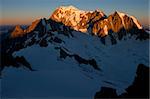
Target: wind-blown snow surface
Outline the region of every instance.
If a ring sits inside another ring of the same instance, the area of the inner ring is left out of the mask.
[[[36,71],[31,72],[25,69],[19,68],[21,69],[8,68],[3,71],[4,75],[2,79],[2,97],[9,98],[33,98],[40,97],[44,98],[61,99],[68,99],[72,98],[83,99],[92,99],[97,91],[99,91],[101,86],[107,86],[111,87],[116,88],[118,93],[121,94],[127,86],[131,84],[135,76],[136,69],[138,64],[142,63],[149,66],[148,54],[149,56],[148,43],[150,41],[140,41],[131,39],[119,41],[116,45],[103,45],[100,41],[98,37],[92,36],[78,32],[73,32],[74,37],[70,38],[66,37],[62,35],[56,35],[63,39],[65,43],[59,44],[55,43],[51,44],[47,47],[42,48],[36,45],[26,48],[14,53],[14,56],[24,56]],[[86,59],[93,58],[97,61],[99,67],[102,71],[95,70],[89,65],[80,65],[72,58],[67,57],[66,59],[59,59],[59,51],[54,48],[56,47],[64,47],[68,49],[68,52],[77,54]]]

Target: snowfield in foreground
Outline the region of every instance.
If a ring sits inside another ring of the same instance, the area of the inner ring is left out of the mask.
[[[117,93],[119,94],[123,93],[125,88],[131,84],[135,76],[136,69],[138,64],[142,63],[149,66],[149,48],[148,43],[149,45],[149,40],[142,41],[136,40],[131,39],[118,41],[118,43],[114,45],[105,45],[101,43],[98,37],[92,36],[85,34],[77,32],[73,32],[74,37],[70,38],[60,35],[56,36],[60,38],[66,43],[57,44],[59,43],[49,43],[48,47],[39,47],[39,45],[34,45],[18,51],[13,54],[15,56],[24,56],[26,59],[36,71],[30,71],[25,68],[7,68],[3,71],[4,75],[2,79],[2,97],[7,98],[35,98],[37,97],[59,99],[68,98],[78,98],[92,99],[101,86],[108,86],[117,89]],[[57,47],[63,47],[67,49],[68,53],[74,53],[79,55],[84,58],[88,59],[93,58],[95,59],[98,65],[101,70],[95,70],[92,66],[88,65],[80,64],[72,58],[68,57],[65,59],[61,59],[59,56],[60,52],[54,48]]]

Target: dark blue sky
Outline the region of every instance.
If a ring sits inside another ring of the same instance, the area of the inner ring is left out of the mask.
[[[98,9],[98,8],[102,10],[108,15],[114,12],[115,10],[127,13],[127,14],[135,16],[143,25],[148,25],[148,20],[149,16],[148,11],[148,6],[149,0],[0,0],[0,4],[1,8],[0,13],[1,24],[29,24],[34,20],[38,18],[42,18],[44,17],[49,18],[50,15],[55,9],[56,8],[62,5],[72,5],[80,9],[85,10],[93,10]]]

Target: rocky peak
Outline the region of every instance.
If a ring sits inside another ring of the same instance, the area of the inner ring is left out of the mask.
[[[128,27],[132,28],[135,27],[139,29],[142,29],[142,27],[140,23],[138,21],[134,16],[131,16],[127,14],[117,11],[115,11],[114,15],[119,15],[119,16],[121,19],[123,26],[125,29],[130,29]]]
[[[19,35],[20,37],[23,33],[23,29],[19,26],[21,25],[16,25],[12,33],[11,32],[11,37],[17,37]]]
[[[138,20],[133,16],[129,16],[131,17],[133,21],[136,25],[138,29],[142,29],[142,27]]]
[[[70,28],[74,30],[86,33],[88,32],[101,37],[104,37],[110,34],[115,35],[119,35],[119,40],[124,36],[122,35],[126,35],[126,33],[137,34],[138,31],[143,29],[142,28],[142,27],[136,18],[127,14],[117,11],[116,11],[108,16],[105,15],[104,12],[98,9],[94,11],[86,11],[80,10],[77,8],[73,6],[60,6],[54,11],[48,20],[46,19],[39,19],[33,22],[31,26],[29,26],[26,30],[16,29],[13,31],[20,31],[16,33],[12,33],[12,35],[18,35],[18,36],[35,31],[37,31],[40,33],[45,33],[51,29],[53,26],[53,30],[55,30],[54,27],[60,28],[58,24],[58,26],[55,24],[53,23],[61,23]],[[54,21],[56,22],[51,22]],[[60,30],[59,28],[58,30]],[[140,35],[142,35],[141,33]],[[51,20],[53,21],[50,21]]]
[[[109,31],[117,33],[123,32],[124,30],[124,32],[128,31],[127,32],[131,31],[134,32],[138,32],[137,30],[143,29],[142,28],[142,27],[136,18],[127,14],[117,11],[115,11],[115,12],[109,15],[108,17],[101,20],[96,21],[93,25],[92,29],[92,33],[95,35],[101,36],[102,37],[108,34]],[[107,30],[106,28],[107,26]],[[104,31],[105,29],[105,33]]]
[[[12,38],[21,37],[26,34],[31,32],[34,31],[38,24],[39,24],[40,20],[36,20],[33,22],[32,23],[28,28],[24,30],[18,25],[16,25],[16,26],[12,33],[11,32],[11,36]]]
[[[80,10],[72,5],[68,6],[61,6],[57,9],[68,10]]]
[[[23,32],[23,30],[20,25],[16,25],[16,26],[14,30],[16,32]]]
[[[78,22],[79,20],[80,14],[84,14],[84,11],[81,11],[73,6],[60,6],[62,7],[58,7],[53,13],[50,18],[58,22],[62,22],[69,21],[73,20]]]
[[[54,11],[54,13],[50,16],[50,20],[51,19],[57,22],[61,22],[67,26],[68,26],[74,29],[75,30],[83,32],[87,32],[88,24],[90,20],[94,21],[99,20],[102,16],[103,18],[105,14],[101,11],[100,10],[92,11],[88,11],[78,10],[80,9],[73,7],[75,6],[62,6],[58,8]]]
[[[23,31],[27,33],[28,33],[33,31],[37,26],[41,20],[39,19],[37,20],[36,20],[33,22],[32,23],[26,30]]]
[[[102,37],[108,35],[108,32],[111,31],[117,33],[118,33],[123,30],[129,31],[133,29],[142,29],[142,27],[136,18],[132,16],[126,14],[118,11],[116,11],[112,14],[111,14],[107,17],[102,11],[98,9],[94,11],[86,11],[80,10],[77,8],[73,6],[60,6],[62,7],[58,7],[50,17],[50,19],[51,19],[57,22],[61,22],[65,25],[68,26],[77,31],[86,32],[90,27],[90,32],[94,34]]]
[[[115,32],[116,32],[116,33],[120,31],[121,28],[123,28],[123,19],[122,15],[118,12],[117,11],[115,12],[111,15],[108,17],[108,19],[111,25],[111,29]]]

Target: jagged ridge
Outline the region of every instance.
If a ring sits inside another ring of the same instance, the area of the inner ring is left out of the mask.
[[[85,11],[79,10],[79,9],[72,6],[62,6],[58,8],[57,8],[49,18],[57,22],[61,22],[67,26],[69,26],[75,30],[83,32],[87,32],[90,27],[92,31],[89,32],[91,32],[95,35],[103,36],[108,35],[108,32],[112,30],[114,32],[120,32],[123,27],[126,31],[130,31],[132,29],[142,29],[142,27],[141,25],[135,17],[127,15],[128,14],[122,13],[117,11],[107,17],[104,13],[104,12],[99,10],[91,11]]]
[[[148,34],[142,29],[142,27],[136,18],[132,16],[126,15],[128,14],[122,13],[117,11],[112,14],[108,16],[105,15],[103,11],[99,10],[91,11],[84,11],[74,7],[75,6],[60,6],[62,7],[58,7],[52,14],[48,20],[53,20],[53,21],[61,23],[73,29],[74,30],[86,33],[90,33],[94,35],[96,35],[100,37],[104,37],[108,35],[118,35],[117,37],[122,40],[122,36],[126,35],[127,33],[133,35],[135,34],[142,37],[137,37],[138,38],[145,38],[143,39],[149,38]],[[22,30],[19,26],[20,30],[16,30],[17,26],[11,34],[12,37],[19,37],[31,32],[35,30],[35,28],[45,27],[45,32],[49,30],[51,27],[55,27],[53,25],[53,23],[48,23],[50,22],[45,20],[47,19],[43,19],[37,20],[34,22],[33,22],[31,26],[29,26],[26,30]],[[39,25],[39,23],[44,25]],[[114,33],[118,33],[119,34],[114,34]],[[41,30],[40,32],[42,32]]]

